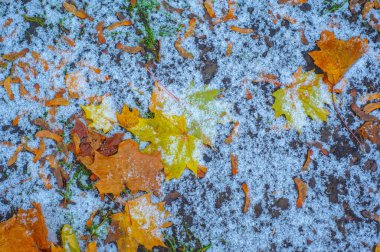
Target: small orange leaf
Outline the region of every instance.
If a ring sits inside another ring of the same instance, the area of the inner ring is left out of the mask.
[[[232,49],[233,45],[232,42],[228,42],[226,52],[226,56],[230,56],[232,53]]]
[[[334,86],[337,83],[341,80],[347,70],[367,51],[368,45],[368,40],[366,39],[363,40],[359,37],[352,37],[347,41],[336,39],[335,35],[331,32],[326,30],[321,33],[321,39],[317,43],[317,44],[321,50],[317,51],[310,52],[309,55],[314,59],[314,63],[324,71],[331,91]]]
[[[192,54],[182,47],[181,42],[182,44],[182,40],[180,37],[175,41],[174,46],[181,56],[187,59],[192,59],[194,58],[193,54]]]
[[[96,26],[96,29],[98,33],[98,41],[101,45],[102,44],[106,43],[106,40],[103,34],[104,25],[104,21],[99,22]]]
[[[242,185],[242,189],[244,193],[245,197],[245,199],[243,207],[243,211],[245,214],[248,210],[250,203],[250,199],[248,193],[249,195],[249,190],[247,184],[244,182]]]
[[[38,131],[35,135],[35,137],[42,138],[48,138],[56,141],[57,142],[62,142],[62,137],[50,131],[46,130],[40,130],[42,131]]]
[[[235,155],[231,153],[230,155],[231,163],[232,171],[232,175],[235,176],[238,172],[238,160],[236,155],[235,157]]]
[[[75,40],[71,39],[70,38],[66,36],[62,36],[63,40],[71,47],[75,47]]]
[[[144,49],[140,46],[127,46],[120,43],[117,43],[116,46],[117,49],[124,51],[128,53],[135,54],[140,52]]]
[[[241,34],[250,34],[254,32],[254,30],[250,28],[243,28],[233,25],[231,25],[230,28],[231,31],[237,32]]]
[[[13,21],[13,19],[12,18],[8,18],[4,24],[3,27],[5,28],[9,26]]]
[[[82,10],[77,10],[77,7],[76,9],[75,5],[67,3],[68,2],[64,2],[63,5],[63,6],[67,11],[71,13],[77,17],[81,19],[84,19],[88,17],[88,15]]]
[[[239,125],[239,123],[237,120],[234,124],[230,134],[225,141],[225,143],[229,144],[230,143],[232,142],[234,136],[235,136],[237,129]]]
[[[308,192],[307,184],[300,179],[298,178],[294,178],[294,181],[296,185],[296,187],[298,191],[298,198],[296,203],[296,207],[299,208],[301,208],[302,207],[307,196],[307,190]]]
[[[212,0],[205,0],[204,2],[204,6],[208,14],[211,18],[216,18],[215,12],[214,12]]]
[[[43,142],[42,138],[39,144],[39,147],[40,148],[36,149],[35,154],[35,158],[34,156],[33,162],[35,163],[39,160],[40,160],[46,148],[44,141]]]
[[[308,170],[308,168],[311,162],[312,161],[311,156],[313,153],[312,149],[308,149],[307,154],[307,156],[304,164],[302,168],[302,171],[304,171]]]
[[[116,22],[108,26],[107,29],[109,31],[111,31],[121,26],[128,26],[132,25],[132,22],[128,20],[124,20],[122,21]]]
[[[363,109],[363,111],[367,114],[368,114],[377,109],[380,109],[380,102],[376,102],[378,103],[371,103],[366,105]]]
[[[14,95],[11,88],[11,77],[9,76],[3,81],[3,85],[5,89],[10,100],[14,100]]]
[[[8,164],[8,168],[9,167],[14,164],[17,160],[17,159],[19,152],[21,152],[23,149],[23,145],[21,145],[23,144],[19,145],[16,149],[14,153],[8,161],[7,166]]]
[[[8,54],[4,54],[3,53],[2,58],[9,61],[14,61],[20,58],[25,56],[29,51],[29,50],[30,49],[26,48],[24,49],[19,52],[13,52]]]
[[[67,99],[60,97],[56,98],[55,98],[51,100],[46,101],[45,106],[67,106],[69,105],[69,101]]]
[[[185,39],[189,37],[194,36],[194,32],[196,24],[196,20],[195,18],[191,18],[189,22],[188,30],[185,32],[184,37]]]

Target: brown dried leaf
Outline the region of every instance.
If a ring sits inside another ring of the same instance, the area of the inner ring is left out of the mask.
[[[231,25],[230,28],[230,30],[241,34],[250,34],[254,32],[254,30],[250,28],[243,28],[233,25]]]
[[[4,54],[3,53],[2,58],[9,61],[14,61],[25,56],[29,51],[29,50],[30,49],[26,48],[24,49],[19,52],[14,52],[6,54]]]
[[[244,182],[242,185],[242,189],[244,193],[245,197],[245,201],[243,207],[243,211],[245,214],[248,210],[250,203],[250,199],[248,193],[249,195],[249,190],[247,184]]]
[[[99,22],[96,26],[96,29],[98,33],[98,42],[101,44],[105,44],[106,42],[106,40],[103,34],[104,25],[104,21]]]
[[[140,52],[144,50],[143,49],[141,46],[127,46],[120,43],[117,43],[116,46],[117,49],[124,51],[128,53],[135,54]]]
[[[230,155],[231,165],[232,171],[232,175],[235,176],[238,172],[238,161],[237,156],[231,153]]]
[[[182,47],[181,42],[182,44],[182,40],[180,37],[175,41],[174,46],[181,56],[187,59],[192,59],[194,58],[193,54],[192,54]]]
[[[301,208],[303,205],[306,199],[307,195],[308,187],[307,189],[307,184],[300,179],[298,178],[294,178],[294,182],[295,182],[298,193],[298,198],[296,203],[296,207],[299,208]]]
[[[111,31],[121,26],[128,26],[132,25],[132,22],[129,20],[121,20],[123,21],[119,21],[112,24],[107,27],[107,30],[110,31]]]
[[[38,131],[35,135],[35,137],[40,138],[48,138],[53,140],[57,142],[62,142],[62,137],[60,136],[59,135],[47,130],[40,130],[42,131]]]

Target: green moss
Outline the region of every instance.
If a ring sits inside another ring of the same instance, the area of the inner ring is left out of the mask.
[[[24,19],[24,21],[29,22],[31,22],[43,27],[45,26],[45,23],[46,19],[41,17],[34,17],[23,15],[22,15]]]

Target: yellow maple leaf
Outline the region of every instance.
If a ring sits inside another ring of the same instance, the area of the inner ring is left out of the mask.
[[[280,89],[271,94],[276,98],[272,108],[275,110],[275,116],[278,117],[284,115],[289,123],[297,130],[301,132],[302,128],[306,123],[307,116],[310,116],[314,120],[327,121],[327,117],[329,113],[327,109],[324,108],[324,104],[331,104],[331,98],[322,81],[322,75],[318,75],[313,72],[302,73],[302,69],[300,67],[293,77],[293,82],[288,86]]]
[[[81,106],[81,107],[84,111],[87,119],[93,120],[92,121],[92,122],[89,126],[99,130],[103,130],[104,134],[111,130],[112,127],[114,122],[116,122],[116,115],[112,105],[112,101],[110,97],[108,97],[104,99],[100,105],[95,105]]]
[[[133,141],[128,139],[120,143],[116,154],[109,156],[105,156],[96,151],[94,161],[92,164],[88,165],[88,163],[84,162],[89,170],[91,170],[96,176],[100,178],[95,184],[100,194],[111,193],[114,195],[119,195],[125,187],[129,188],[132,192],[145,191],[152,191],[157,192],[161,187],[160,171],[164,168],[161,162],[161,156],[160,152],[155,152],[151,154],[145,154],[140,152],[138,144]]]
[[[50,248],[50,244],[47,240],[47,230],[44,218],[40,204],[36,203],[33,203],[34,208],[27,210],[19,209],[17,214],[10,219],[0,223],[0,251],[9,252],[18,251],[14,249],[24,249],[21,251],[36,251],[45,250]]]
[[[80,252],[80,248],[74,232],[70,225],[66,224],[62,227],[61,237],[62,239],[62,244],[65,251],[66,252]]]
[[[164,202],[156,204],[152,204],[150,198],[152,194],[146,194],[133,200],[128,201],[126,206],[124,212],[118,213],[111,216],[112,221],[110,226],[113,228],[116,235],[116,241],[119,251],[126,252],[133,252],[137,251],[139,245],[143,245],[146,249],[151,250],[156,246],[166,247],[163,241],[163,235],[160,229],[168,227],[172,224],[166,220],[169,214],[164,207]]]
[[[126,106],[124,106],[122,113],[117,115],[120,125],[138,137],[142,141],[151,142],[145,151],[150,153],[156,151],[161,151],[163,155],[164,169],[165,176],[167,180],[180,177],[186,167],[196,174],[199,166],[197,159],[200,152],[199,148],[202,146],[202,141],[198,138],[190,134],[187,129],[185,116],[169,116],[165,115],[159,110],[156,111],[153,118],[141,118],[138,113],[132,111]],[[132,124],[127,118],[132,118]]]
[[[326,80],[329,84],[331,88],[337,83],[341,80],[345,73],[366,51],[368,47],[368,40],[366,39],[363,40],[359,37],[352,37],[347,41],[336,39],[335,34],[326,30],[321,33],[321,39],[317,43],[317,44],[321,50],[317,51],[310,52],[309,55],[314,59],[314,63],[324,71],[326,75]]]

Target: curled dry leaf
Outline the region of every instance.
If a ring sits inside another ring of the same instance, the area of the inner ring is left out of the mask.
[[[84,19],[88,17],[88,15],[82,10],[77,10],[76,6],[72,4],[70,4],[67,2],[63,2],[63,6],[67,11],[71,13],[77,17],[81,19]]]
[[[208,14],[211,18],[216,18],[216,15],[214,11],[213,6],[212,0],[205,0],[204,2],[204,6]]]
[[[37,251],[46,250],[50,248],[50,244],[47,240],[47,230],[44,218],[40,204],[36,203],[32,203],[33,208],[26,210],[19,209],[16,215],[9,219],[0,223],[0,251],[16,251],[22,247],[22,251]]]
[[[189,21],[189,25],[187,30],[184,35],[184,37],[185,39],[189,37],[194,36],[194,32],[196,24],[196,20],[195,18],[191,18]]]
[[[284,4],[299,5],[305,3],[307,3],[308,0],[278,0],[278,3],[280,4]]]
[[[230,28],[230,30],[241,34],[250,34],[254,32],[254,30],[250,28],[243,28],[233,25],[231,25]]]
[[[232,175],[235,176],[238,172],[238,160],[236,155],[232,154],[230,154],[231,165]]]
[[[55,98],[51,100],[49,100],[45,102],[45,106],[68,106],[70,102],[67,99],[60,97],[56,98]]]
[[[228,11],[226,15],[221,18],[216,18],[212,21],[213,25],[216,25],[223,22],[228,22],[230,20],[237,20],[237,18],[235,14],[236,10],[237,2],[234,0],[227,0],[228,6]]]
[[[305,182],[298,178],[294,178],[294,182],[295,182],[298,193],[298,197],[297,199],[296,206],[297,208],[301,208],[303,205],[306,199],[307,195],[308,187],[307,189],[307,184]]]
[[[35,137],[40,138],[48,138],[53,140],[57,142],[62,142],[62,137],[60,136],[59,135],[47,130],[40,130],[42,131],[38,131],[35,135]]]
[[[378,121],[369,121],[367,122],[366,122],[357,130],[364,140],[368,140],[373,143],[380,147],[380,122]]]
[[[4,90],[5,89],[10,100],[14,100],[14,95],[11,88],[11,77],[9,76],[3,81],[2,85],[4,86]]]
[[[242,185],[242,189],[244,193],[245,197],[245,199],[243,207],[243,211],[245,214],[248,210],[250,204],[249,191],[247,184],[244,182]]]
[[[311,157],[313,153],[312,149],[308,149],[307,154],[307,156],[304,164],[302,168],[302,171],[304,171],[308,170],[308,168],[312,160]]]
[[[322,50],[310,52],[309,55],[314,59],[314,63],[319,67],[325,72],[325,77],[326,82],[330,85],[331,90],[341,79],[349,68],[367,51],[368,45],[368,40],[364,38],[364,40],[359,37],[351,37],[348,41],[340,40],[335,37],[335,34],[326,30],[321,33],[321,39],[317,43],[318,47]]]
[[[366,105],[363,109],[363,111],[367,114],[368,114],[377,109],[380,109],[380,102],[376,102],[378,103],[371,103]]]
[[[193,59],[194,57],[194,55],[186,50],[186,49],[183,48],[181,44],[182,42],[182,40],[179,36],[178,39],[175,41],[174,46],[181,56],[187,59]]]
[[[128,26],[132,25],[132,22],[129,20],[121,20],[123,21],[119,21],[112,24],[107,27],[107,30],[110,31],[111,31],[119,27],[124,26]]]
[[[26,48],[24,49],[19,52],[14,52],[6,54],[4,54],[3,53],[2,58],[9,61],[14,61],[25,56],[29,51],[29,50],[30,49]]]
[[[227,138],[226,137],[225,143],[230,144],[228,143],[232,143],[233,138],[236,134],[239,124],[239,123],[237,120],[234,124],[232,129],[231,132]]]
[[[165,210],[165,203],[161,202],[157,204],[152,204],[150,198],[152,194],[146,194],[133,200],[127,201],[124,212],[114,214],[110,217],[112,219],[110,232],[108,237],[108,241],[116,241],[117,245],[119,251],[128,251],[132,252],[137,251],[139,245],[143,245],[146,249],[151,250],[156,246],[166,247],[163,241],[163,236],[161,229],[171,226],[171,222],[165,222],[170,213]]]
[[[43,139],[41,139],[39,144],[39,148],[35,150],[35,156],[33,160],[34,164],[35,163],[40,160],[46,148],[45,143]]]
[[[17,161],[18,155],[23,149],[23,145],[21,144],[18,146],[17,147],[15,151],[11,157],[8,161],[7,164],[9,168],[11,166]]]
[[[116,46],[117,49],[124,51],[128,53],[135,54],[143,51],[143,48],[140,46],[127,46],[120,43],[117,43]]]
[[[129,188],[134,193],[141,191],[146,191],[148,192],[152,190],[157,193],[158,193],[161,186],[161,178],[160,173],[163,168],[163,164],[161,162],[161,155],[158,151],[151,154],[145,154],[140,152],[138,144],[131,140],[125,140],[119,144],[117,153],[110,156],[105,156],[96,151],[92,165],[86,165],[88,169],[92,171],[100,179],[95,184],[100,194],[111,193],[116,196],[120,194],[125,187]]]
[[[106,42],[106,40],[103,34],[104,25],[104,21],[99,22],[96,26],[96,28],[98,36],[98,42],[101,44],[105,44]]]

